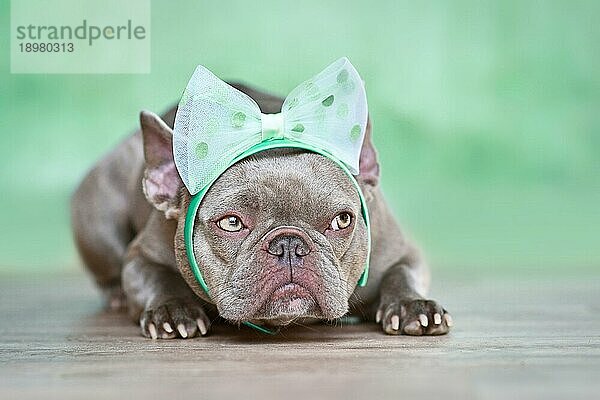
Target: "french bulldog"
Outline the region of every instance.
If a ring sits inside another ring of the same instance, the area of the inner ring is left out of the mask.
[[[194,226],[194,251],[210,290],[210,298],[195,279],[187,259],[183,236],[184,219],[191,196],[184,186],[174,165],[172,131],[176,111],[175,107],[160,117],[144,110],[140,115],[141,129],[127,138],[93,167],[75,191],[71,204],[74,238],[81,257],[105,296],[109,309],[126,309],[140,327],[143,335],[155,339],[189,338],[209,333],[212,322],[219,317],[234,324],[248,321],[265,326],[280,327],[323,320],[330,321],[349,315],[378,323],[386,334],[429,335],[447,334],[452,324],[452,318],[440,304],[425,297],[429,283],[428,268],[418,250],[405,238],[386,203],[379,187],[380,169],[372,139],[369,121],[360,157],[360,174],[356,177],[366,199],[371,221],[370,273],[366,287],[356,287],[367,258],[367,231],[358,194],[349,177],[332,161],[318,154],[296,149],[273,149],[242,159],[220,176],[203,198]],[[254,98],[263,113],[278,113],[284,100],[234,82],[234,87]]]

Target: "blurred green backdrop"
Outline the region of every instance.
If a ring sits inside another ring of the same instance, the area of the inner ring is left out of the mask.
[[[375,140],[383,167],[383,187],[400,220],[425,251],[436,269],[461,269],[473,273],[526,273],[549,268],[567,273],[598,270],[600,260],[600,1],[403,1],[351,2],[347,0],[311,1],[156,1],[152,1],[152,73],[147,75],[23,75],[9,74],[9,1],[0,2],[0,43],[2,54],[0,66],[0,270],[9,273],[71,270],[79,267],[69,231],[68,198],[80,178],[96,160],[136,127],[141,108],[161,112],[177,100],[195,66],[201,62],[223,78],[241,80],[282,95],[341,55],[348,55],[366,81]]]

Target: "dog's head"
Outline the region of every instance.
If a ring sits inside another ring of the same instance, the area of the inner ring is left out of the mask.
[[[344,315],[348,309],[348,302],[367,261],[367,231],[358,193],[350,177],[332,161],[318,154],[290,149],[275,149],[258,153],[239,161],[219,177],[204,196],[194,222],[193,237],[193,252],[210,291],[211,301],[215,303],[222,317],[235,322],[251,320],[276,325],[286,324],[295,319],[309,317],[332,319]],[[168,218],[177,219],[179,226],[175,240],[175,251],[181,273],[198,295],[208,299],[192,276],[183,244],[183,227],[190,196],[184,187],[175,167],[172,152],[172,130],[153,113],[143,113],[141,117],[146,164],[144,190],[148,200]],[[379,172],[375,152],[371,144],[369,123],[361,154],[359,183],[368,196],[369,187],[377,185]]]

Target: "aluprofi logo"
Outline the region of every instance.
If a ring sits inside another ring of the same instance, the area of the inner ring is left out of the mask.
[[[22,25],[16,27],[16,39],[21,40],[50,41],[81,39],[85,40],[91,47],[96,40],[142,40],[146,39],[146,28],[141,25],[135,25],[130,18],[125,24],[113,26],[111,25],[101,26],[89,24],[87,19],[83,19],[82,24],[74,27],[68,25],[56,26],[42,26],[30,24],[26,26]]]

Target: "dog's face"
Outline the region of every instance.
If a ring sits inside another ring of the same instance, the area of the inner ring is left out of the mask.
[[[286,324],[298,317],[336,318],[346,313],[349,299],[364,268],[367,256],[367,232],[357,191],[350,179],[335,163],[317,154],[280,149],[267,151],[240,161],[225,172],[213,185],[202,200],[194,226],[194,253],[221,316],[232,321],[265,320],[273,324]]]
[[[204,197],[197,213],[193,231],[194,255],[221,316],[233,322],[253,321],[275,325],[285,325],[298,318],[318,318],[331,319],[343,316],[348,309],[348,301],[363,271],[367,258],[368,235],[358,193],[349,176],[332,161],[318,154],[289,149],[276,149],[259,153],[242,160],[231,167],[216,180]],[[180,270],[198,294],[198,286],[191,279],[182,239],[186,208],[189,198],[174,167],[171,145],[171,130],[154,114],[142,113],[142,123],[146,164],[143,189],[149,201],[169,218],[179,219],[175,250]],[[378,173],[374,150],[363,146],[360,182],[367,186],[376,184]]]

